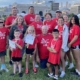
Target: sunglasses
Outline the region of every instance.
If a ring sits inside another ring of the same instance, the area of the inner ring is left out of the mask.
[[[5,22],[0,22],[0,23],[4,23]]]

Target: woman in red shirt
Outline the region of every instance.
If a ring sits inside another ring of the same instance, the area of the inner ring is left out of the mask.
[[[76,63],[76,68],[74,72],[76,74],[79,76],[80,76],[80,32],[79,19],[77,16],[78,15],[73,15],[70,21],[70,26],[69,39],[69,44],[68,45],[70,49],[71,47],[73,55]]]
[[[55,27],[53,23],[52,16],[52,14],[50,13],[46,13],[45,15],[45,19],[43,23],[43,25],[47,25],[48,27],[48,33],[52,33],[52,32]]]
[[[35,21],[31,24],[35,29],[36,35],[38,35],[42,33],[41,30],[43,24],[41,20],[41,18],[39,14],[36,14],[35,19]]]

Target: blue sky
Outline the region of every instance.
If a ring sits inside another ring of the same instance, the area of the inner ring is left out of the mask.
[[[30,3],[33,1],[36,1],[34,0],[0,0],[0,6],[10,5],[14,3],[14,2],[21,3],[27,3],[25,4]],[[80,0],[56,0],[54,1],[58,2],[62,3],[60,2],[65,3],[67,1],[72,2],[76,1],[76,2],[80,1]]]

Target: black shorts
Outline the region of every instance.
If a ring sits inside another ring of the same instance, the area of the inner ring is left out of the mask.
[[[0,53],[0,57],[1,57],[6,55],[6,50],[1,52]]]
[[[22,58],[14,57],[12,57],[12,61],[14,62],[18,62],[22,61]]]
[[[58,66],[59,68],[59,64],[53,64],[49,62],[48,63],[54,66]]]
[[[33,55],[34,49],[30,49],[26,48],[26,54],[30,54]]]
[[[71,47],[71,49],[80,49],[80,45],[76,45],[78,46]]]

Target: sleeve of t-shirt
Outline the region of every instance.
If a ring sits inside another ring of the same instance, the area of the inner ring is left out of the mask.
[[[57,53],[59,52],[61,48],[62,42],[61,40],[58,40],[56,44],[55,51],[56,49]]]
[[[9,35],[9,31],[7,27],[6,29],[6,35],[8,36]]]
[[[80,32],[79,29],[80,31],[79,27],[76,26],[75,29],[74,33],[75,35],[79,35]]]
[[[5,25],[10,25],[9,18],[10,17],[7,17],[5,23]]]
[[[38,38],[36,36],[34,43],[37,44],[38,44]]]

